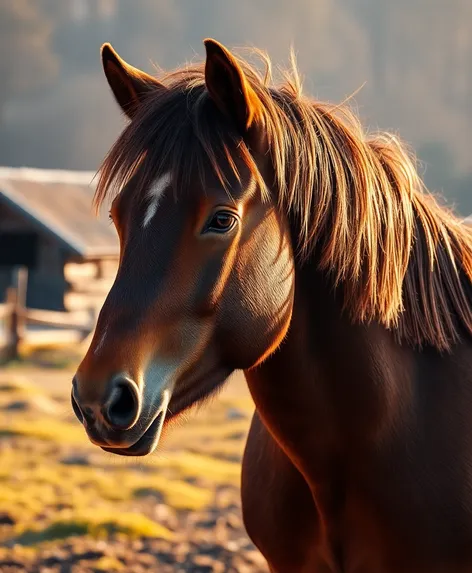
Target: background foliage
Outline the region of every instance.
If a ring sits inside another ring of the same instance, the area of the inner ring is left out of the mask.
[[[98,50],[104,41],[111,41],[122,56],[133,64],[152,72],[151,59],[164,68],[173,67],[203,54],[202,38],[210,35],[231,46],[255,45],[267,50],[275,63],[286,63],[291,43],[295,47],[307,91],[318,98],[340,101],[366,83],[353,100],[366,125],[394,130],[412,144],[425,168],[425,178],[429,187],[455,202],[462,213],[469,214],[472,210],[472,3],[466,0],[265,0],[218,1],[214,0],[38,0],[0,0],[0,164],[55,168],[95,169],[123,125],[101,73]]]

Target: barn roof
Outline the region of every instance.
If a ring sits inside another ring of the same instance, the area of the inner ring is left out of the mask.
[[[119,245],[116,232],[105,214],[95,215],[92,209],[92,200],[95,189],[93,172],[77,172],[71,171],[0,167],[0,202],[4,201],[14,210],[47,233],[51,234],[58,240],[74,255],[86,258],[117,256],[119,252]]]
[[[14,210],[44,231],[52,235],[64,245],[72,254],[85,258],[115,257],[119,256],[119,244],[116,231],[110,223],[106,214],[94,215],[92,208],[92,200],[95,189],[94,179],[95,173],[87,171],[74,171],[0,167],[0,201],[4,201]],[[472,225],[472,214],[464,219],[464,223]]]

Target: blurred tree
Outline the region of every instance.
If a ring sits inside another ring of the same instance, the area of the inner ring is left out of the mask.
[[[36,0],[0,0],[0,126],[4,109],[7,102],[18,96],[25,96],[48,86],[55,78],[58,72],[59,62],[51,47],[51,37],[52,27],[51,23],[37,5]]]
[[[102,40],[114,42],[117,50],[124,58],[138,67],[142,67],[147,71],[153,73],[153,67],[151,63],[164,68],[173,67],[184,59],[188,58],[188,45],[186,41],[189,35],[188,30],[192,23],[189,16],[194,7],[192,2],[175,0],[138,0],[131,2],[127,0],[117,0],[117,16],[110,33],[110,37]]]
[[[429,186],[455,199],[466,213],[472,212],[471,186],[472,160],[472,0],[267,0],[240,0],[233,2],[178,0],[0,0],[0,163],[69,168],[95,168],[123,125],[123,118],[110,96],[101,68],[99,50],[102,42],[111,41],[120,54],[132,64],[153,74],[152,61],[167,69],[204,55],[203,38],[211,36],[232,47],[256,46],[269,51],[274,64],[287,64],[290,43],[294,45],[307,92],[321,99],[338,102],[367,82],[351,101],[367,126],[392,129],[412,144],[426,164],[425,179]]]
[[[61,58],[61,80],[65,80],[83,73],[95,72],[99,71],[99,48],[109,34],[109,29],[113,27],[114,11],[109,14],[104,13],[99,8],[104,5],[104,0],[36,0],[42,4],[44,13],[48,15],[49,19],[54,22],[54,30],[52,38],[52,45]]]

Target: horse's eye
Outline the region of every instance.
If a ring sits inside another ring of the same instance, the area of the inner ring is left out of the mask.
[[[216,212],[209,221],[204,230],[205,233],[209,232],[213,232],[224,233],[229,232],[234,226],[236,222],[236,217],[232,214],[228,212],[224,211]]]

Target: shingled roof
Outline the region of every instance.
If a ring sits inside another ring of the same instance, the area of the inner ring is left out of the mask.
[[[81,172],[24,168],[12,168],[0,167],[0,204],[3,200],[14,210],[44,231],[56,237],[73,255],[88,258],[114,257],[119,255],[119,245],[116,231],[104,213],[97,217],[92,210],[92,200],[95,189],[93,172]]]

